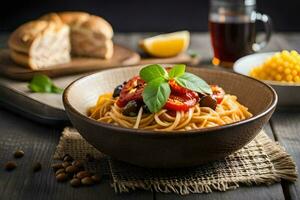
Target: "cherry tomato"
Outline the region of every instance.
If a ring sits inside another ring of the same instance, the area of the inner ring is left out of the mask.
[[[164,107],[166,109],[172,111],[186,111],[191,107],[192,107],[199,101],[199,97],[197,93],[183,87],[178,84],[173,80],[170,80],[169,83],[171,89],[171,93]]]
[[[142,95],[143,89],[144,91],[145,84],[144,80],[142,80],[139,76],[135,76],[127,82],[126,82],[121,91],[120,94],[119,98],[116,103],[117,103],[118,106],[123,107],[130,101],[134,100],[138,102],[143,100]]]
[[[213,92],[212,96],[215,100],[216,98],[216,100],[219,105],[222,101],[224,97],[225,93],[225,91],[220,87],[216,85],[211,85],[212,92]]]
[[[173,94],[177,94],[178,96],[182,94],[186,94],[187,92],[191,92],[191,90],[185,88],[176,83],[176,81],[174,80],[169,80],[169,84],[172,92]]]
[[[165,109],[175,111],[188,111],[188,109],[194,106],[195,106],[199,99],[199,97],[196,97],[194,96],[198,94],[190,91],[189,93],[183,94],[179,96],[172,94],[171,93],[165,105],[164,106]]]

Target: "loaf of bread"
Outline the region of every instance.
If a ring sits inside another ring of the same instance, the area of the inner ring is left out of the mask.
[[[11,52],[11,56],[13,60],[17,63],[26,66],[28,66],[32,69],[36,70],[45,68],[50,66],[70,62],[70,41],[69,37],[70,31],[69,26],[62,23],[58,23],[50,21],[40,20],[36,20],[24,24],[12,33],[9,39],[8,44],[10,48]]]
[[[59,22],[61,21],[69,26],[71,31],[70,35],[71,43],[71,51],[73,55],[78,56],[95,57],[107,59],[111,58],[113,54],[113,44],[112,40],[113,34],[113,30],[111,26],[107,21],[102,18],[98,16],[91,15],[87,13],[83,12],[63,12],[59,13],[52,13],[42,16],[41,19]]]
[[[113,44],[112,40],[113,34],[113,30],[110,24],[102,18],[83,12],[62,12],[60,13],[51,13],[43,16],[38,20],[29,22],[21,26],[11,34],[8,44],[11,50],[11,58],[17,63],[27,66],[35,70],[49,67],[55,65],[70,62],[70,53],[75,56],[95,57],[97,58],[108,59],[112,57],[113,53]]]

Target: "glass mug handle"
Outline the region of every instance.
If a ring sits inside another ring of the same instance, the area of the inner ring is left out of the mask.
[[[266,46],[269,41],[271,37],[272,31],[272,23],[270,17],[268,15],[259,13],[258,12],[254,12],[254,19],[259,21],[263,22],[265,30],[265,37],[262,42],[257,43],[257,42],[253,44],[252,48],[255,52],[259,51]]]

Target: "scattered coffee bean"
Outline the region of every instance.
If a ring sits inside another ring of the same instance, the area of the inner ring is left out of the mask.
[[[91,162],[95,160],[94,156],[93,155],[88,153],[87,155],[86,153],[86,157],[87,161]]]
[[[57,175],[61,173],[65,173],[65,169],[62,168],[62,169],[57,170],[55,174],[56,175]]]
[[[33,165],[33,171],[36,172],[40,171],[42,168],[42,167],[41,163],[37,162]]]
[[[20,158],[24,156],[24,151],[20,150],[18,150],[14,152],[14,157],[16,158]]]
[[[65,171],[68,173],[75,173],[79,171],[80,170],[76,167],[72,165],[71,165],[67,167],[66,167]]]
[[[73,158],[68,154],[66,154],[65,156],[64,154],[63,161],[68,161],[69,162],[73,161]]]
[[[70,163],[65,161],[65,162],[62,163],[62,166],[65,168],[71,165]]]
[[[77,178],[82,179],[91,175],[88,171],[81,171],[77,173],[76,176]]]
[[[83,162],[78,160],[76,160],[72,162],[72,165],[78,168],[83,168],[84,166]]]
[[[62,163],[54,163],[56,164],[52,164],[51,166],[55,172],[60,169],[63,168]]]
[[[60,172],[57,176],[56,174],[56,180],[59,182],[63,182],[67,180],[68,179],[67,175],[63,172],[61,174]]]
[[[94,182],[92,178],[90,177],[83,177],[85,178],[81,179],[81,183],[84,185],[90,185],[94,184]]]
[[[102,180],[101,179],[99,175],[95,175],[91,176],[92,180],[96,183],[98,183]]]
[[[5,165],[5,169],[8,171],[11,171],[17,167],[17,166],[16,162],[12,161],[8,161]]]
[[[74,178],[70,180],[70,185],[73,187],[77,187],[81,185],[81,180],[77,178]]]

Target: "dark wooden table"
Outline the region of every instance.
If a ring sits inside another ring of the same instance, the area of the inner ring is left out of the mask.
[[[189,199],[189,200],[202,199],[300,199],[300,181],[293,183],[289,183],[283,182],[268,186],[241,187],[235,190],[226,192],[216,192],[209,194],[194,194],[186,196],[180,196],[173,194],[164,194],[140,191],[128,194],[115,194],[113,190],[109,185],[108,180],[104,180],[101,184],[92,187],[80,188],[75,189],[66,184],[58,184],[55,180],[50,165],[54,151],[59,139],[62,127],[52,127],[43,125],[23,118],[11,112],[7,111],[5,107],[0,107],[0,199],[88,199],[155,199],[159,200],[168,199]],[[298,166],[300,166],[300,113],[292,110],[285,111],[276,111],[269,123],[265,126],[265,130],[271,137],[285,147],[288,152],[292,155]],[[269,45],[264,51],[271,51],[285,49],[293,49],[300,50],[300,34],[293,34],[276,34],[272,39]],[[203,60],[208,60],[212,54],[208,34],[192,33],[191,48],[202,56]],[[120,43],[136,49],[138,39],[150,34],[117,34],[115,40]],[[25,150],[25,155],[22,159],[18,160],[18,166],[16,170],[12,172],[6,172],[3,168],[5,162],[12,159],[12,153],[19,148]],[[31,166],[34,161],[38,161],[42,163],[43,167],[42,171],[35,173],[31,173]],[[0,34],[0,48],[6,47],[6,43],[8,34]]]

